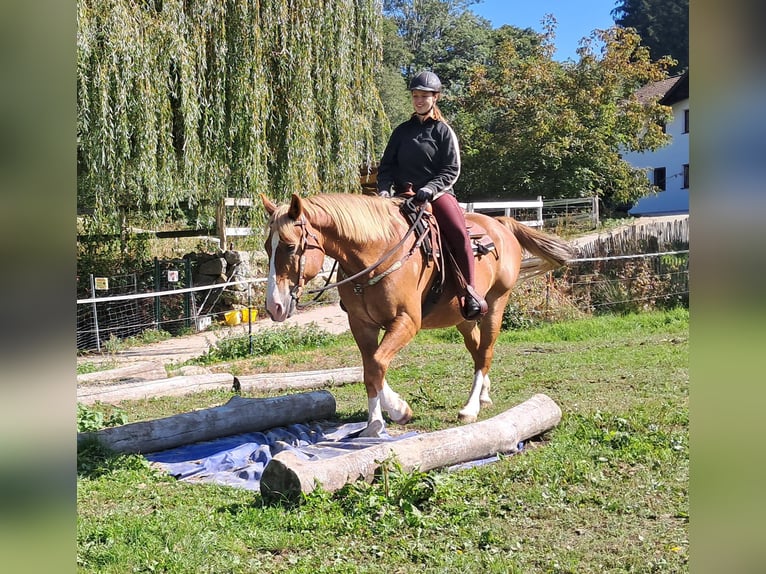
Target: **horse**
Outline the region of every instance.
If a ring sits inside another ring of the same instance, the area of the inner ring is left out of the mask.
[[[488,312],[477,320],[465,320],[460,313],[458,281],[448,272],[443,278],[439,295],[431,289],[440,276],[439,267],[420,250],[415,233],[409,233],[410,225],[401,212],[402,199],[350,193],[327,193],[303,198],[294,193],[289,204],[277,205],[264,195],[260,198],[269,217],[265,231],[269,268],[266,292],[266,311],[273,321],[282,322],[292,315],[307,282],[320,273],[326,255],[339,264],[337,288],[342,306],[347,313],[350,329],[362,358],[364,383],[368,401],[368,422],[360,436],[378,437],[385,431],[384,411],[395,424],[406,425],[413,416],[413,411],[405,400],[388,385],[386,374],[392,360],[421,330],[456,326],[473,361],[474,376],[468,399],[458,414],[458,420],[464,424],[476,421],[481,408],[491,406],[489,372],[504,311],[513,287],[518,282],[563,266],[574,256],[574,249],[561,238],[523,225],[511,217],[492,217],[477,213],[465,213],[466,225],[482,228],[495,248],[478,254],[475,264],[475,289],[484,295],[488,305]],[[521,260],[524,249],[534,256]]]

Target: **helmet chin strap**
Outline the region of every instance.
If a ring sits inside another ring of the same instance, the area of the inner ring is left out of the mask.
[[[435,105],[435,102],[427,111],[423,113],[415,112],[416,114],[417,115],[424,118],[425,117],[429,116],[433,110]]]

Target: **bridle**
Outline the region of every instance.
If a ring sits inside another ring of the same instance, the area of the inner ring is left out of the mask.
[[[310,230],[305,215],[301,215],[300,219],[293,224],[300,228],[300,236],[299,243],[300,255],[298,267],[298,281],[289,289],[290,296],[297,306],[298,301],[302,294],[306,282],[305,279],[306,253],[309,248],[316,248],[325,253],[324,249],[320,243],[317,235]],[[314,243],[310,243],[310,238]],[[280,243],[282,241],[280,236]]]

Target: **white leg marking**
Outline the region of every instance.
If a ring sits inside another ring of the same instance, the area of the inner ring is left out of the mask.
[[[380,437],[380,436],[385,428],[385,423],[383,418],[379,396],[372,398],[368,398],[368,425],[359,435],[363,437]]]
[[[465,422],[474,422],[478,415],[480,408],[480,395],[482,391],[484,382],[484,376],[481,370],[477,370],[475,374],[473,383],[468,401],[465,405],[459,412],[459,420]]]
[[[481,406],[486,407],[492,406],[493,402],[490,396],[490,389],[491,385],[489,376],[485,374],[480,397],[480,402]]]
[[[412,415],[408,404],[400,396],[400,395],[392,390],[384,378],[383,388],[379,395],[382,408],[389,413],[390,417],[396,422],[400,421]]]

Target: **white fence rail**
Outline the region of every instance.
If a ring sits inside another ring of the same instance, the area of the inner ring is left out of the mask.
[[[530,201],[506,201],[474,202],[460,203],[460,206],[464,208],[467,212],[497,212],[502,210],[505,216],[511,216],[515,217],[515,210],[533,210],[536,214],[535,219],[519,219],[520,222],[528,226],[539,227],[543,227],[543,207],[544,203],[541,196],[538,196],[536,200]]]
[[[497,215],[501,212],[506,216],[514,217],[520,222],[528,226],[543,228],[546,223],[549,227],[564,223],[587,222],[594,228],[598,227],[599,219],[598,197],[586,198],[573,198],[545,200],[539,195],[536,200],[508,201],[464,202],[459,204],[468,212],[487,212],[491,215]]]

